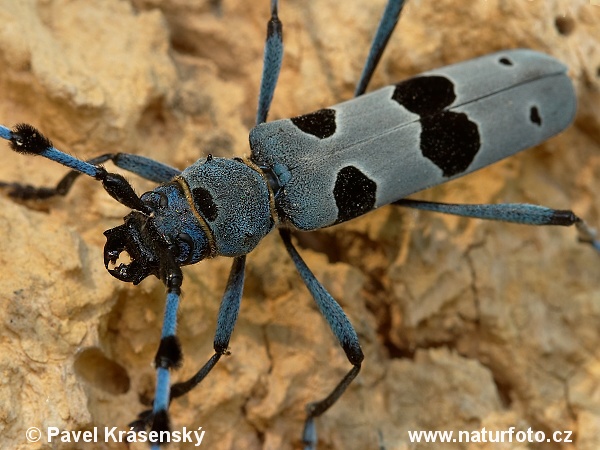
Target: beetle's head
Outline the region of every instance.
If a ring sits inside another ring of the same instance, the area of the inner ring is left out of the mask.
[[[107,239],[104,249],[104,262],[109,273],[119,280],[138,284],[150,274],[162,279],[168,265],[182,266],[195,263],[213,255],[206,234],[195,217],[184,194],[178,184],[172,182],[160,186],[142,195],[141,200],[147,212],[133,211],[124,218],[125,224],[104,232]],[[119,262],[122,253],[127,253],[132,261]]]

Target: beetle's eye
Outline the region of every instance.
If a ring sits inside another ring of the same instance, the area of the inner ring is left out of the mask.
[[[168,198],[163,192],[151,191],[143,194],[141,197],[142,202],[146,203],[155,210],[164,208],[168,207]]]
[[[180,233],[177,237],[178,244],[179,248],[179,253],[178,257],[179,263],[184,264],[189,263],[192,259],[194,247],[194,242],[190,236],[186,233]]]

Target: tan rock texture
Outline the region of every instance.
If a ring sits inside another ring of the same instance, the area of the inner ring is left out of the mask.
[[[302,254],[316,275],[341,303],[358,331],[366,356],[362,373],[337,405],[318,421],[321,449],[388,449],[557,449],[598,450],[600,442],[600,256],[577,242],[574,229],[528,227],[454,218],[387,207],[345,225],[297,237]],[[248,153],[248,130],[253,126],[269,2],[234,0],[0,0],[0,123],[32,122],[60,148],[82,158],[118,151],[142,154],[181,168],[208,154],[228,157]],[[124,443],[47,443],[27,443],[25,429],[34,427],[76,431],[118,426],[124,431],[153,395],[154,373],[151,363],[159,340],[165,289],[153,278],[136,287],[114,280],[102,267],[103,230],[119,225],[127,210],[110,199],[96,182],[81,179],[66,198],[22,205],[0,195],[0,447],[8,449],[126,449]],[[423,199],[453,202],[530,202],[573,211],[600,227],[600,7],[583,0],[435,0],[410,1],[372,83],[371,90],[429,69],[506,48],[528,47],[551,54],[567,63],[580,100],[576,124],[549,142],[472,175],[414,196]],[[245,295],[230,351],[198,389],[172,404],[173,429],[203,427],[203,449],[299,449],[305,403],[323,397],[350,367],[274,232],[249,257]],[[270,119],[297,116],[350,98],[385,0],[281,1],[286,53]],[[186,269],[179,328],[186,360],[174,378],[187,378],[211,356],[216,314],[231,261],[217,258]],[[571,442],[410,444],[407,430],[507,430],[513,425],[517,431],[571,431]],[[0,180],[53,185],[66,171],[50,161],[14,154],[2,143]],[[153,186],[129,175],[139,193]],[[174,449],[193,449],[190,443],[170,445]]]

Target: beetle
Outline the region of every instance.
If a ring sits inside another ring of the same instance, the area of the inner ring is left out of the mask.
[[[124,275],[123,277],[125,277]],[[109,259],[110,259],[110,258],[109,257]],[[134,257],[134,259],[135,259],[135,258]],[[139,259],[139,258],[138,257],[138,259]]]

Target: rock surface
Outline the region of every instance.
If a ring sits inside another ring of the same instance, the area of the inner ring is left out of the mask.
[[[577,244],[575,230],[507,225],[400,210],[388,207],[344,225],[298,237],[302,254],[313,271],[343,306],[357,329],[366,357],[362,373],[339,403],[318,421],[321,449],[377,449],[381,438],[388,450],[438,448],[435,444],[410,444],[407,430],[509,430],[572,431],[571,443],[509,443],[505,448],[597,450],[600,443],[600,259],[590,248]],[[59,148],[83,158],[119,151],[142,154],[181,168],[208,154],[227,157],[248,153],[247,130],[253,125],[269,2],[177,0],[4,1],[0,1],[0,90],[0,123],[28,122],[38,126]],[[67,197],[24,205],[0,195],[0,298],[0,442],[3,449],[125,449],[125,443],[48,443],[45,435],[36,445],[27,442],[24,430],[34,427],[75,431],[117,426],[124,431],[153,395],[154,375],[151,363],[159,341],[164,290],[157,280],[146,280],[138,288],[113,280],[102,265],[103,231],[118,225],[127,212],[91,180],[80,180]],[[416,0],[408,4],[371,87],[382,86],[432,68],[506,48],[528,47],[552,54],[567,64],[580,100],[575,125],[543,145],[467,177],[419,194],[417,198],[453,202],[528,202],[570,209],[600,227],[600,88],[600,7],[583,0],[454,2]],[[302,284],[275,233],[249,257],[244,303],[231,344],[232,355],[223,359],[200,387],[172,405],[173,429],[205,429],[204,447],[214,449],[299,449],[305,403],[323,397],[350,367]],[[281,2],[286,54],[270,120],[306,113],[350,98],[385,1],[379,0]],[[211,356],[215,318],[231,261],[218,259],[187,268],[179,329],[186,360],[175,379],[187,378]],[[66,171],[55,163],[14,154],[2,143],[1,180],[53,185]],[[493,449],[494,443],[444,443],[444,449]],[[140,193],[153,186],[130,176]],[[193,448],[191,443],[170,445],[174,449]]]

